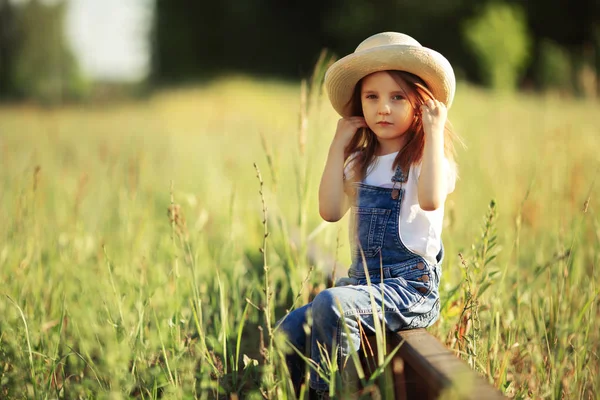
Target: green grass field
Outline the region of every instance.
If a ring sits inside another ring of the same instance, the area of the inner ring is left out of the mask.
[[[140,102],[46,110],[32,106],[3,106],[0,116],[0,398],[274,398],[293,398],[281,361],[283,345],[271,326],[292,307],[301,305],[325,286],[329,270],[342,275],[349,261],[346,218],[335,224],[321,222],[317,205],[318,184],[337,119],[326,99],[313,92],[303,99],[299,85],[234,77],[207,86],[162,92]],[[515,398],[600,398],[600,215],[600,115],[597,102],[528,95],[498,96],[461,84],[449,118],[467,145],[457,151],[461,178],[446,204],[441,318],[429,330],[503,392]],[[307,256],[314,249],[337,258],[335,265]],[[263,200],[267,217],[263,225]]]

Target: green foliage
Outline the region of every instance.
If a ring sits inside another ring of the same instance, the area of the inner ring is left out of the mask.
[[[461,313],[460,320],[463,325],[455,332],[457,341],[463,354],[471,367],[483,371],[480,359],[485,358],[485,354],[479,353],[481,345],[481,336],[480,301],[481,297],[494,282],[494,277],[500,272],[493,265],[498,253],[496,223],[498,215],[496,202],[492,200],[489,205],[480,237],[478,241],[472,245],[472,256],[468,259],[463,258],[462,254],[459,254],[464,271],[463,291],[464,305]],[[464,333],[459,335],[460,331]]]
[[[489,3],[476,18],[467,21],[464,26],[464,35],[470,47],[477,57],[481,73],[489,86],[498,91],[511,91],[515,89],[521,73],[527,65],[529,58],[530,38],[527,29],[526,16],[518,6],[501,3]]]
[[[550,40],[542,40],[540,47],[540,55],[538,77],[540,83],[543,88],[552,88],[565,89],[569,87],[570,83],[570,67],[569,56],[566,50]]]
[[[16,90],[23,96],[37,100],[47,104],[55,104],[70,99],[80,99],[84,97],[89,88],[79,70],[77,61],[68,46],[64,34],[64,16],[67,2],[63,1],[47,4],[37,1],[30,1],[20,6],[17,10],[17,17],[20,41],[16,51],[12,75]]]

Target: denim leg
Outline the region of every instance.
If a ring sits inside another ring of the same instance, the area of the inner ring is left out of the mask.
[[[354,301],[349,298],[353,291],[348,287],[326,289],[319,293],[312,302],[313,316],[313,323],[311,339],[311,359],[317,363],[324,370],[328,369],[321,356],[321,352],[327,352],[329,360],[333,359],[333,351],[338,350],[338,371],[343,363],[342,356],[348,354],[350,349],[358,350],[360,346],[360,334],[357,321],[353,317],[343,318],[351,335],[349,337],[342,325],[342,315],[346,314],[350,302],[355,306]],[[327,383],[319,376],[317,372],[311,369],[310,374],[310,385],[312,389],[324,391],[328,389]]]
[[[307,339],[304,327],[307,317],[307,312],[309,312],[312,306],[312,302],[302,307],[294,310],[277,322],[280,330],[286,334],[289,341],[292,345],[298,349],[301,353],[306,354]],[[305,363],[296,351],[292,350],[286,356],[286,362],[296,393],[299,393],[301,383],[302,385],[305,368]]]
[[[321,362],[321,352],[319,344],[332,356],[332,351],[337,350],[338,370],[342,371],[347,358],[353,350],[358,352],[361,342],[361,328],[368,335],[374,334],[374,326],[370,294],[372,290],[378,311],[381,311],[381,289],[377,286],[369,288],[368,286],[348,286],[328,289],[318,294],[313,301],[313,325],[311,347],[311,358],[325,368],[325,363]],[[328,386],[318,375],[315,371],[311,369],[310,386],[317,390],[327,390]],[[393,311],[394,307],[391,303],[384,308]]]
[[[366,286],[362,285],[330,288],[319,293],[312,302],[313,325],[311,339],[311,359],[325,369],[326,363],[322,361],[320,347],[325,349],[331,357],[333,350],[337,350],[338,370],[342,371],[347,358],[353,350],[358,352],[361,342],[361,329],[368,336],[375,334],[375,326],[371,298],[372,294],[376,307],[376,314],[385,319],[385,328],[389,331],[396,331],[410,327],[419,327],[428,325],[439,312],[439,302],[435,293],[428,296],[416,305],[412,306],[408,303],[400,301],[399,293],[394,285],[383,284],[383,285]],[[329,385],[311,368],[310,375],[310,386],[317,390],[327,390]],[[418,295],[417,291],[413,292]]]

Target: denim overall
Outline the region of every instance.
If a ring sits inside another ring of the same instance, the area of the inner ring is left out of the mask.
[[[375,298],[379,319],[384,318],[386,330],[395,331],[430,326],[439,316],[439,297],[438,290],[443,254],[443,246],[437,256],[435,265],[431,265],[422,257],[406,248],[399,235],[399,220],[404,191],[402,184],[408,179],[398,167],[392,179],[393,188],[384,188],[353,182],[351,229],[352,262],[347,278],[340,279],[335,287],[320,292],[311,303],[293,311],[279,323],[291,343],[301,352],[305,352],[309,346],[311,359],[326,369],[325,363],[321,363],[321,346],[332,356],[332,349],[337,350],[338,370],[342,370],[352,349],[359,350],[361,342],[360,330],[371,336],[375,333],[371,295]],[[287,360],[292,378],[297,388],[301,382],[305,366],[298,354],[292,353]],[[310,375],[310,387],[320,391],[328,389],[327,383],[311,368]],[[308,338],[303,328],[309,309],[312,316],[312,332]],[[372,287],[367,285],[365,261]]]

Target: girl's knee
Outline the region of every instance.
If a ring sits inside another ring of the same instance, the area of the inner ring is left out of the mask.
[[[344,307],[345,303],[343,294],[336,288],[330,288],[319,293],[314,299],[312,303],[313,317],[316,324],[336,324],[341,315],[346,311]]]
[[[306,322],[306,314],[309,309],[307,306],[295,310],[278,320],[276,324],[277,328],[283,333],[284,333],[291,344],[300,349],[304,347],[306,340],[304,325]]]

